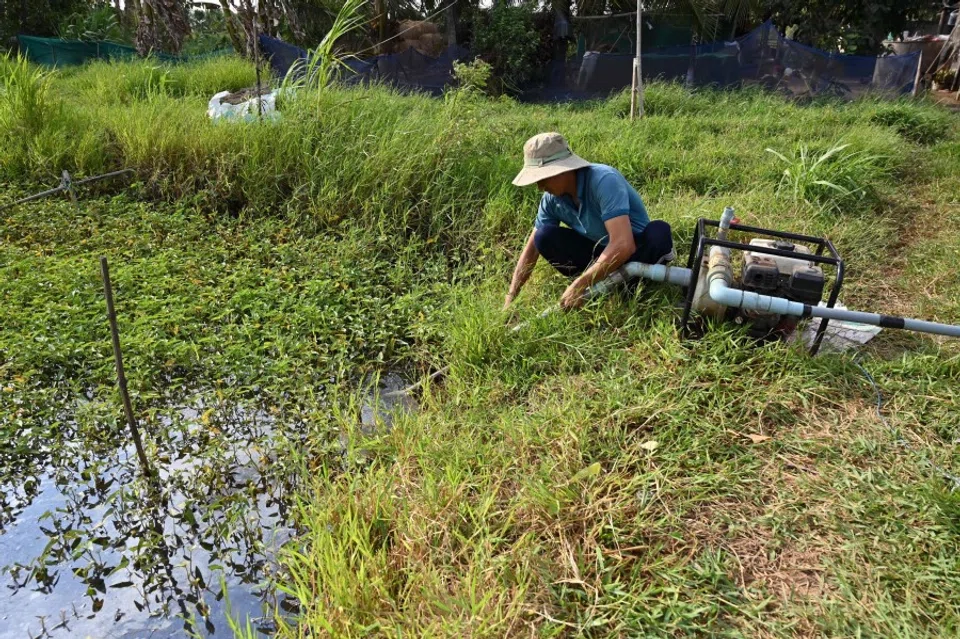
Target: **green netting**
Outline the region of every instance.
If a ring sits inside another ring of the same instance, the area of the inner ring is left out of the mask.
[[[636,23],[634,14],[621,14],[610,16],[589,16],[572,18],[577,39],[577,55],[582,57],[587,51],[628,54],[635,51]],[[663,16],[652,15],[644,18],[643,51],[666,47],[690,45],[693,40],[694,30],[690,21]]]
[[[56,66],[79,65],[92,60],[106,60],[129,59],[137,57],[137,52],[133,47],[106,41],[91,42],[19,35],[18,40],[21,52],[32,62],[48,66]],[[167,62],[183,62],[223,54],[227,51],[217,51],[212,53],[193,56],[178,56],[162,53],[153,53],[152,58]]]

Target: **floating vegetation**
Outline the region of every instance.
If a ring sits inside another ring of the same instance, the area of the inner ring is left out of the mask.
[[[28,499],[23,491],[7,490],[4,494],[16,496],[20,521],[0,536],[5,558],[14,559],[3,578],[12,595],[0,603],[0,610],[13,614],[34,591],[44,595],[41,615],[11,625],[22,633],[42,635],[61,627],[72,633],[94,636],[104,627],[170,627],[217,636],[214,611],[223,616],[225,596],[246,616],[272,621],[280,603],[271,585],[277,550],[293,532],[288,503],[295,479],[292,467],[275,458],[283,446],[275,417],[264,411],[208,401],[210,397],[198,396],[185,407],[153,412],[147,425],[152,428],[151,451],[161,475],[159,489],[142,478],[131,445],[109,452],[76,445],[61,451],[56,462],[38,475]],[[161,619],[160,624],[143,626],[143,618],[130,619],[133,609]],[[77,414],[88,415],[95,410],[86,405]],[[83,588],[83,602],[77,602],[78,589]],[[64,605],[58,612],[50,609],[58,602]]]

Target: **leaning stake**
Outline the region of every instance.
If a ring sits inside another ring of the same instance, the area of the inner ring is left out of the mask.
[[[137,424],[133,412],[128,392],[124,371],[111,285],[106,257],[101,257],[100,262],[105,291],[108,318],[110,325],[118,379],[118,383],[126,416],[140,463],[144,473],[147,477],[152,479],[155,477],[145,453]]]

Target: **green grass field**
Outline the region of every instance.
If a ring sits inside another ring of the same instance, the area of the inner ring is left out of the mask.
[[[144,63],[98,64],[41,78],[36,70],[3,61],[4,100],[0,100],[0,204],[56,184],[64,167],[80,177],[120,168],[135,169],[134,183],[104,183],[85,189],[79,210],[58,197],[0,212],[0,435],[11,454],[0,456],[0,479],[16,485],[49,461],[37,443],[107,445],[123,438],[96,258],[111,259],[131,388],[142,416],[188,388],[213,389],[223,398],[263,403],[296,428],[278,458],[301,478],[297,514],[303,533],[282,555],[281,586],[301,601],[299,624],[281,620],[282,636],[599,636],[954,636],[960,634],[960,496],[929,463],[960,474],[960,343],[886,330],[863,351],[860,363],[877,379],[892,433],[876,415],[874,390],[848,354],[810,357],[796,345],[753,346],[733,325],[714,325],[701,340],[679,339],[679,292],[651,284],[635,296],[613,295],[572,313],[535,317],[559,297],[565,283],[541,263],[508,317],[500,309],[514,261],[532,224],[538,193],[511,187],[524,139],[543,130],[559,130],[581,156],[618,167],[643,196],[653,217],[669,221],[683,253],[698,217],[716,218],[730,204],[746,224],[828,236],[849,261],[842,299],[849,307],[960,324],[960,127],[956,116],[922,101],[795,104],[760,92],[696,92],[658,83],[648,88],[647,117],[633,124],[624,118],[630,96],[573,105],[526,105],[453,93],[440,101],[375,89],[312,91],[288,102],[276,123],[211,123],[204,110],[210,94],[253,84],[253,68],[227,57],[172,69]],[[394,415],[392,429],[375,438],[360,434],[358,413],[366,379],[393,370],[415,381],[448,364],[450,373],[422,387],[419,412]],[[337,452],[340,431],[353,434],[345,460]],[[532,320],[526,331],[504,331],[504,323]],[[837,145],[848,145],[822,163],[815,160]],[[94,397],[76,415],[79,395]]]

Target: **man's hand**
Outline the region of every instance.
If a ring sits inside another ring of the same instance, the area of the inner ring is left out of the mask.
[[[637,250],[628,215],[620,215],[606,221],[605,226],[609,234],[609,241],[607,246],[596,261],[566,289],[560,301],[560,306],[566,310],[582,306],[585,301],[583,295],[593,283],[602,281],[623,264]]]
[[[530,234],[516,266],[513,274],[509,289],[504,301],[503,310],[506,311],[529,277],[539,257],[539,253],[535,244],[535,236],[536,232],[534,229]]]
[[[587,283],[578,278],[567,287],[560,300],[560,305],[564,310],[568,310],[580,307],[584,304],[586,300],[583,296],[588,287]]]

